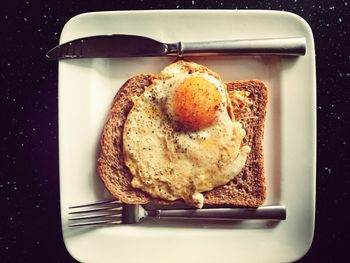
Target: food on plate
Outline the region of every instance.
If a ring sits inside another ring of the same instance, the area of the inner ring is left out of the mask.
[[[126,203],[143,204],[153,201],[167,203],[182,200],[187,204],[200,208],[205,204],[230,205],[257,207],[264,202],[266,191],[263,163],[263,154],[262,143],[267,101],[267,90],[265,85],[259,80],[223,82],[218,74],[201,65],[195,63],[179,60],[163,69],[159,75],[141,74],[131,78],[120,89],[117,94],[102,133],[100,151],[98,161],[98,172],[106,187],[113,196]]]

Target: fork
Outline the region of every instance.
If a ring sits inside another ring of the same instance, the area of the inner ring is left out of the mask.
[[[118,200],[105,200],[87,204],[69,207],[69,219],[67,220],[77,222],[68,224],[72,227],[77,226],[106,225],[123,224],[135,224],[148,217],[155,218],[173,218],[196,219],[221,219],[244,220],[250,219],[279,220],[286,220],[286,209],[284,205],[262,206],[258,208],[213,208],[191,209],[163,209],[147,210],[140,205],[125,204]]]

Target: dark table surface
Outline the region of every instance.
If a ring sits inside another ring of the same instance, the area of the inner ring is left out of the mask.
[[[65,248],[61,235],[59,200],[58,134],[58,81],[57,62],[48,62],[45,58],[45,52],[58,43],[61,30],[66,22],[75,15],[88,11],[154,9],[266,9],[290,11],[301,16],[310,24],[315,38],[317,71],[317,177],[316,224],[313,243],[308,253],[299,261],[304,262],[339,262],[342,257],[348,255],[349,235],[349,216],[347,212],[349,208],[350,168],[349,127],[350,121],[350,74],[349,29],[350,1],[303,1],[299,0],[289,1],[197,1],[131,1],[69,1],[13,0],[3,2],[0,12],[1,57],[0,120],[0,253],[0,262],[74,262]]]

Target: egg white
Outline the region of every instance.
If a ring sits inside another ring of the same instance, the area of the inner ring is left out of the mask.
[[[153,196],[170,200],[181,199],[200,208],[203,204],[203,197],[199,192],[208,191],[217,186],[225,184],[235,176],[243,167],[250,150],[249,146],[241,147],[245,132],[240,123],[233,120],[229,101],[225,85],[218,76],[207,69],[192,63],[178,62],[172,64],[164,69],[157,80],[149,87],[145,91],[139,98],[135,99],[134,105],[127,117],[124,127],[123,142],[125,163],[133,175],[132,186],[143,190]],[[215,122],[210,126],[200,130],[192,131],[178,129],[172,108],[174,95],[177,87],[188,77],[199,76],[214,84],[221,96],[221,102]]]

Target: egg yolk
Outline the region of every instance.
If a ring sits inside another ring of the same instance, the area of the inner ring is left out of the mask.
[[[201,77],[192,77],[187,79],[176,88],[174,99],[174,111],[176,119],[186,127],[192,129],[201,129],[210,126],[214,122],[221,103],[221,95],[214,84]]]

